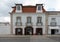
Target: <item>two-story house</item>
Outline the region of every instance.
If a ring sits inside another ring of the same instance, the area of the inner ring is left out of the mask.
[[[34,6],[28,5],[30,6],[25,6],[21,4],[15,4],[15,6],[11,8],[13,9],[11,13],[10,11],[11,21],[11,34],[22,35],[40,35],[44,34],[42,35],[47,34],[60,34],[60,25],[59,27],[60,23],[60,12],[48,11],[45,10],[43,6],[43,4],[37,4]],[[56,23],[56,21],[57,21],[57,22]]]

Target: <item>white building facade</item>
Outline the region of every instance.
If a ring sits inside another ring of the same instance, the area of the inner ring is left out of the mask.
[[[11,33],[10,29],[11,31],[10,26],[9,22],[0,22],[0,34],[11,34]]]
[[[49,13],[48,18],[48,34],[60,34],[60,12],[55,11],[51,12],[52,11],[46,13]]]
[[[52,11],[53,12],[45,11],[45,10],[43,6],[43,4],[36,4],[36,6],[24,6],[21,4],[16,4],[13,8],[12,6],[13,10],[14,11],[10,12],[11,20],[11,34],[22,35],[39,35],[52,34],[60,34],[60,12],[56,12]]]

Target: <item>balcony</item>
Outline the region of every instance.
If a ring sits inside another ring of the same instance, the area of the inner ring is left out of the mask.
[[[14,25],[18,26],[22,26],[22,22],[16,22],[16,24]]]
[[[42,26],[43,24],[41,21],[40,23],[36,23],[36,26]]]
[[[55,25],[57,26],[53,25],[48,25],[48,28],[51,29],[60,29],[60,25]]]
[[[32,23],[27,23],[26,21],[26,26],[32,26]]]

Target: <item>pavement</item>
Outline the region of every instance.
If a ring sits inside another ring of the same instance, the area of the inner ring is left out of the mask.
[[[31,37],[31,42],[60,42],[60,41],[58,41],[51,39],[47,37],[43,37],[45,36],[41,37],[43,36],[37,36],[35,37]]]
[[[0,35],[0,42],[60,42],[60,35],[37,35],[39,36],[36,35],[32,35],[34,36],[30,35],[25,36],[27,35]]]
[[[51,36],[47,36],[47,38],[52,39],[52,40],[60,42],[60,35],[49,35]]]

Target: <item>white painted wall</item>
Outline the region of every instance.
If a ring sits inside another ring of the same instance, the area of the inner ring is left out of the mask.
[[[60,25],[60,15],[50,15],[48,18],[48,25],[50,25],[51,19],[52,18],[56,18],[57,25]]]
[[[0,34],[11,34],[10,31],[11,33],[10,29],[11,31],[10,27],[10,24],[4,25],[6,24],[0,24]]]
[[[57,33],[60,34],[60,15],[49,15],[48,20],[48,25],[50,25],[51,19],[52,18],[56,18],[56,21],[59,28],[59,32]],[[53,28],[49,28],[48,26],[48,34],[51,34],[51,29],[53,29]],[[56,29],[58,29],[58,28],[54,28]]]
[[[42,17],[43,27],[42,25],[43,29],[43,34],[45,34],[45,14],[43,13],[21,13],[17,14],[18,13],[14,14],[13,15],[13,34],[15,34],[15,30],[16,26],[15,27],[16,17],[20,16],[18,17],[21,17],[22,25],[24,26],[20,26],[24,29],[26,27],[27,17],[29,17],[29,15],[32,19],[33,26],[31,27],[36,28],[38,27],[36,25],[37,21],[37,17],[40,17],[38,16]],[[34,28],[34,30],[35,30],[35,29]],[[23,33],[24,33],[24,32],[23,31]]]

